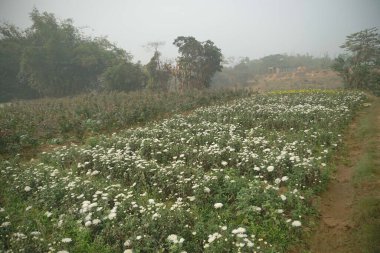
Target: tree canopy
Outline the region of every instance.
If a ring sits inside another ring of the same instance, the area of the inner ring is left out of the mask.
[[[222,62],[223,56],[220,49],[214,45],[212,41],[208,40],[204,42],[199,42],[194,37],[188,36],[190,37],[179,36],[174,40],[173,44],[177,46],[180,55],[177,59],[177,65],[178,71],[177,76],[181,83],[183,89],[195,88],[200,89],[210,87],[211,80],[215,73],[222,70]]]
[[[80,29],[76,28],[71,19],[60,20],[56,18],[54,14],[33,9],[29,16],[33,24],[24,31],[10,24],[0,24],[0,102],[13,100],[42,97],[57,97],[70,96],[95,90],[105,90],[130,91],[147,88],[157,91],[166,91],[177,88],[177,81],[179,81],[180,89],[201,89],[209,87],[214,74],[222,69],[222,62],[223,56],[220,49],[210,40],[199,42],[193,37],[180,36],[175,39],[173,44],[177,46],[180,54],[175,65],[168,61],[162,61],[159,47],[164,45],[164,42],[150,42],[146,46],[155,50],[150,62],[144,66],[139,63],[133,63],[131,55],[104,38],[100,37],[94,38],[83,35]]]
[[[372,91],[377,94],[380,94],[380,37],[377,28],[370,28],[352,34],[347,36],[346,41],[341,47],[341,48],[345,49],[346,53],[341,55],[336,58],[332,68],[340,74],[348,88],[352,88],[367,89]]]
[[[161,54],[155,46],[155,51],[153,56],[149,62],[146,66],[146,69],[148,73],[148,80],[147,87],[152,90],[160,90],[165,91],[169,90],[169,83],[171,76],[172,67],[171,64],[167,63],[163,63],[161,60]]]
[[[0,62],[1,67],[0,78],[0,86],[2,93],[0,100],[5,101],[17,98],[30,98],[40,96],[59,97],[77,94],[92,90],[108,89],[114,87],[120,90],[134,90],[138,87],[143,87],[145,78],[140,65],[131,62],[132,58],[126,51],[116,46],[104,38],[92,38],[83,36],[70,19],[59,21],[53,14],[45,12],[41,13],[35,8],[30,15],[32,26],[24,31],[12,25],[4,24],[0,26],[0,52],[2,56]],[[127,76],[127,72],[132,76]]]

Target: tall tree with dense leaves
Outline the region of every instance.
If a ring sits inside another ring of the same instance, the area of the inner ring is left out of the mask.
[[[72,24],[71,20],[66,20],[59,24],[53,14],[45,13],[40,14],[35,8],[30,15],[33,23],[32,27],[28,30],[29,36],[29,45],[25,48],[21,62],[21,73],[28,81],[31,87],[36,88],[43,96],[63,96],[73,94],[82,88],[82,84],[76,83],[75,76],[72,72],[76,71],[72,61],[75,59],[74,50],[80,39],[78,32]]]
[[[380,71],[380,36],[377,28],[369,28],[347,36],[346,42],[340,47],[347,51],[347,53],[336,58],[332,68],[340,74],[344,80],[347,87],[351,88],[368,89],[380,95],[380,85],[379,81]]]
[[[199,42],[193,37],[178,36],[175,40],[173,44],[177,46],[178,50],[181,55],[177,58],[177,66],[178,70],[177,77],[181,84],[181,88],[184,89],[195,88],[200,89],[209,87],[213,76],[217,71],[221,71],[222,67],[222,60],[223,56],[220,49],[216,47],[212,41],[208,40],[204,42]]]
[[[39,91],[42,96],[59,97],[76,94],[87,91],[100,88],[100,78],[104,71],[110,67],[131,60],[130,55],[123,50],[115,46],[104,38],[91,39],[82,36],[78,29],[74,27],[71,20],[58,21],[53,14],[47,13],[41,13],[35,8],[30,15],[33,22],[32,27],[27,31],[28,43],[23,52],[21,64],[20,76],[29,83],[31,87]]]
[[[37,92],[29,87],[25,81],[18,78],[18,74],[20,70],[20,62],[23,51],[26,46],[28,42],[24,32],[18,28],[12,25],[8,24],[2,24],[0,27],[0,102],[9,101],[13,99],[19,99],[34,98],[38,96]]]

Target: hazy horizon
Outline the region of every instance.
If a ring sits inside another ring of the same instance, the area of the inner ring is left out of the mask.
[[[285,53],[290,55],[299,54],[308,54],[318,57],[328,54],[333,57],[342,52],[339,46],[344,42],[347,35],[371,27],[380,27],[380,1],[374,0],[359,1],[355,0],[290,1],[272,0],[242,0],[232,1],[222,0],[194,1],[176,0],[104,1],[93,1],[87,0],[81,1],[33,0],[29,1],[15,0],[0,0],[0,22],[7,22],[18,26],[23,29],[31,25],[29,14],[34,7],[43,12],[54,13],[59,20],[70,18],[74,20],[74,26],[81,28],[86,35],[97,36],[106,36],[109,40],[132,54],[135,61],[148,62],[153,53],[142,46],[152,41],[163,41],[167,43],[160,48],[164,58],[174,59],[177,55],[177,48],[171,44],[177,36],[193,36],[198,40],[202,41],[210,39],[219,47],[226,58],[233,57],[248,57],[252,59],[260,58],[269,54]]]

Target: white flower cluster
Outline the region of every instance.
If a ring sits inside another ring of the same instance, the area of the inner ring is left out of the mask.
[[[352,110],[361,100],[354,95],[333,97],[323,94],[299,96],[258,95],[251,98],[237,100],[227,104],[198,109],[186,116],[179,115],[147,126],[126,130],[114,135],[97,137],[96,145],[60,147],[52,152],[42,154],[40,160],[15,166],[6,165],[0,171],[0,176],[26,199],[29,206],[24,210],[43,210],[48,221],[63,230],[67,221],[76,220],[79,228],[100,236],[105,236],[102,230],[112,228],[129,238],[124,244],[124,252],[138,252],[145,243],[160,248],[169,242],[180,251],[184,247],[190,247],[202,234],[203,247],[212,252],[219,247],[227,246],[226,251],[235,252],[277,252],[275,242],[268,243],[260,234],[254,235],[250,227],[240,227],[233,223],[237,215],[252,219],[258,231],[264,231],[269,223],[266,217],[274,218],[280,224],[286,224],[280,232],[283,236],[303,228],[304,218],[300,217],[295,220],[291,214],[306,209],[309,201],[305,201],[307,190],[319,185],[322,179],[320,170],[329,165],[329,157],[341,138],[339,134],[352,116]],[[62,231],[60,244],[69,246],[76,238],[68,238]],[[10,236],[19,240],[29,236],[29,232],[21,231]],[[13,225],[5,219],[0,226],[4,228]],[[154,227],[161,229],[151,234],[147,230]],[[42,239],[42,234],[30,234]]]
[[[174,244],[182,244],[184,242],[184,238],[182,238],[175,234],[170,234],[167,238],[168,241]]]

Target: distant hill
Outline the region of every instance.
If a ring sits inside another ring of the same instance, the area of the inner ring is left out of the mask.
[[[247,83],[247,87],[250,87],[255,90],[259,90],[263,91],[267,90],[300,89],[308,89],[312,88],[314,89],[339,88],[343,88],[343,81],[337,74],[337,73],[331,70],[308,70],[303,67],[299,67],[295,71],[287,72],[282,72],[270,74],[266,74],[257,76],[257,78],[249,80]]]

